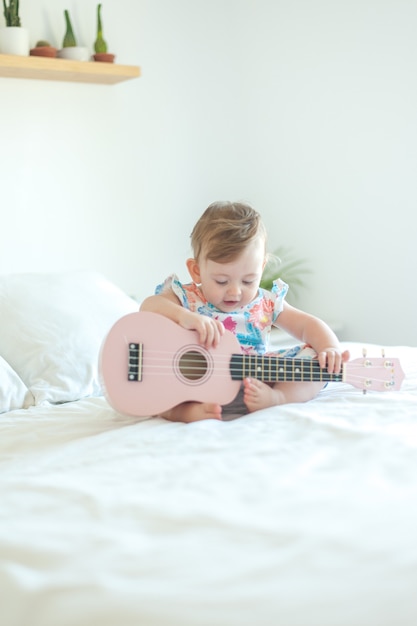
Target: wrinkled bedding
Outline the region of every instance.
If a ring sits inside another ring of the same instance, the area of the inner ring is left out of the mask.
[[[414,626],[417,618],[417,348],[398,346],[385,351],[400,358],[406,375],[401,391],[363,394],[349,385],[332,383],[312,402],[276,407],[223,422],[211,420],[186,425],[157,418],[131,418],[118,415],[101,396],[55,405],[47,403],[0,414],[0,615],[3,626],[235,626]],[[348,344],[354,356],[360,355],[360,344]],[[368,345],[368,352],[380,352],[378,347]]]

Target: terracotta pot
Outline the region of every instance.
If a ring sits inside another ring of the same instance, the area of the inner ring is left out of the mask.
[[[110,53],[97,53],[93,55],[94,60],[98,62],[102,62],[113,63],[115,58],[115,55]]]
[[[32,48],[30,51],[30,55],[33,56],[52,57],[56,57],[57,55],[57,49],[53,47],[49,46],[37,46],[39,47]]]

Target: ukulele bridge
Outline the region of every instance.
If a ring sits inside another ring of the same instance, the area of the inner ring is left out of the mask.
[[[135,382],[142,382],[142,361],[143,345],[138,343],[131,342],[129,345],[128,370],[128,381]]]

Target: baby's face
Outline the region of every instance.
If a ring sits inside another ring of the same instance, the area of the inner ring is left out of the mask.
[[[224,312],[231,312],[249,303],[256,297],[265,263],[265,243],[263,237],[259,237],[250,243],[241,255],[233,261],[225,263],[216,262],[209,259],[203,259],[199,264],[201,282],[200,287],[206,299],[217,308]]]

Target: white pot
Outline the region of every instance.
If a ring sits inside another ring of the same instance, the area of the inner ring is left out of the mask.
[[[70,47],[65,47],[58,51],[58,57],[62,59],[74,60],[79,61],[88,61],[90,58],[90,53],[88,47],[78,46],[74,46]]]
[[[28,29],[21,27],[2,27],[0,30],[0,54],[7,54],[23,56],[28,56],[30,47],[29,42],[29,33]]]

